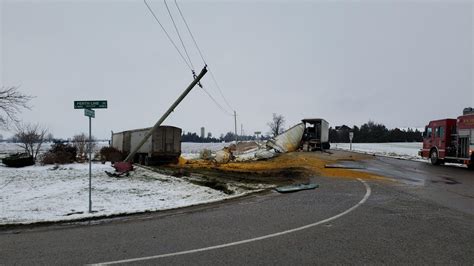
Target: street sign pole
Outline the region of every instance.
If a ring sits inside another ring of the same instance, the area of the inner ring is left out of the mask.
[[[91,124],[92,118],[95,118],[95,112],[93,109],[97,108],[102,109],[107,109],[107,100],[97,100],[95,101],[74,101],[74,109],[84,109],[84,115],[89,118],[89,139],[88,143],[89,167],[89,213],[92,213],[92,195],[91,197],[92,191],[92,139],[92,135]]]
[[[93,117],[89,116],[89,213],[92,213],[92,207],[91,190],[91,170],[92,152],[92,145],[91,140],[92,142],[91,135],[91,122],[92,118]]]

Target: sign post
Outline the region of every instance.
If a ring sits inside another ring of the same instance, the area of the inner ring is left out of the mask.
[[[349,132],[350,145],[350,149],[352,152],[352,142],[354,134],[353,132]]]
[[[259,136],[261,133],[261,131],[255,131],[254,134],[256,135],[257,141],[259,140]]]
[[[99,100],[101,101],[74,101],[74,109],[84,109],[84,115],[88,117],[89,119],[89,143],[88,147],[89,161],[89,213],[92,213],[92,206],[91,189],[92,169],[91,171],[92,165],[92,137],[91,122],[92,118],[95,118],[95,112],[92,108],[107,108],[107,101],[103,100]]]
[[[84,109],[84,114],[89,117],[89,143],[88,147],[89,159],[89,213],[92,213],[92,208],[91,189],[91,175],[92,177],[91,171],[92,151],[92,145],[91,140],[92,142],[91,129],[91,119],[94,118],[95,118],[95,111],[90,109]]]

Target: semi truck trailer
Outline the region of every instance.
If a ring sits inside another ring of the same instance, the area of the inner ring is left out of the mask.
[[[133,157],[133,162],[148,165],[153,165],[162,163],[177,162],[179,157],[181,154],[181,136],[182,130],[179,128],[171,126],[159,126],[136,153]],[[145,128],[141,129],[129,130],[112,134],[111,146],[121,151],[125,155],[129,154],[140,142],[151,128]]]

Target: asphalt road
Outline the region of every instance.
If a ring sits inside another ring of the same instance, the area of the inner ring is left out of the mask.
[[[369,170],[389,176],[394,180],[367,180],[315,177],[314,181],[320,184],[320,188],[291,194],[266,193],[227,202],[166,212],[103,221],[16,229],[0,230],[0,264],[68,264],[91,264],[136,259],[126,264],[181,264],[204,265],[227,264],[231,265],[284,264],[370,263],[463,264],[473,265],[474,258],[474,172],[456,167],[435,167],[423,163],[380,158],[361,163]]]

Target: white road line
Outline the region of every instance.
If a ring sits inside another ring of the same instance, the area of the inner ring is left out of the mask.
[[[320,221],[296,228],[275,233],[254,238],[224,244],[202,248],[183,251],[152,256],[122,260],[106,262],[95,264],[91,265],[109,265],[127,263],[150,260],[162,258],[182,255],[201,252],[223,248],[233,246],[239,245],[262,240],[296,232],[320,225],[339,218],[351,212],[367,201],[371,194],[371,189],[369,185],[363,180],[358,178],[359,181],[363,183],[366,189],[366,192],[364,196],[357,204],[343,212],[329,218]]]

